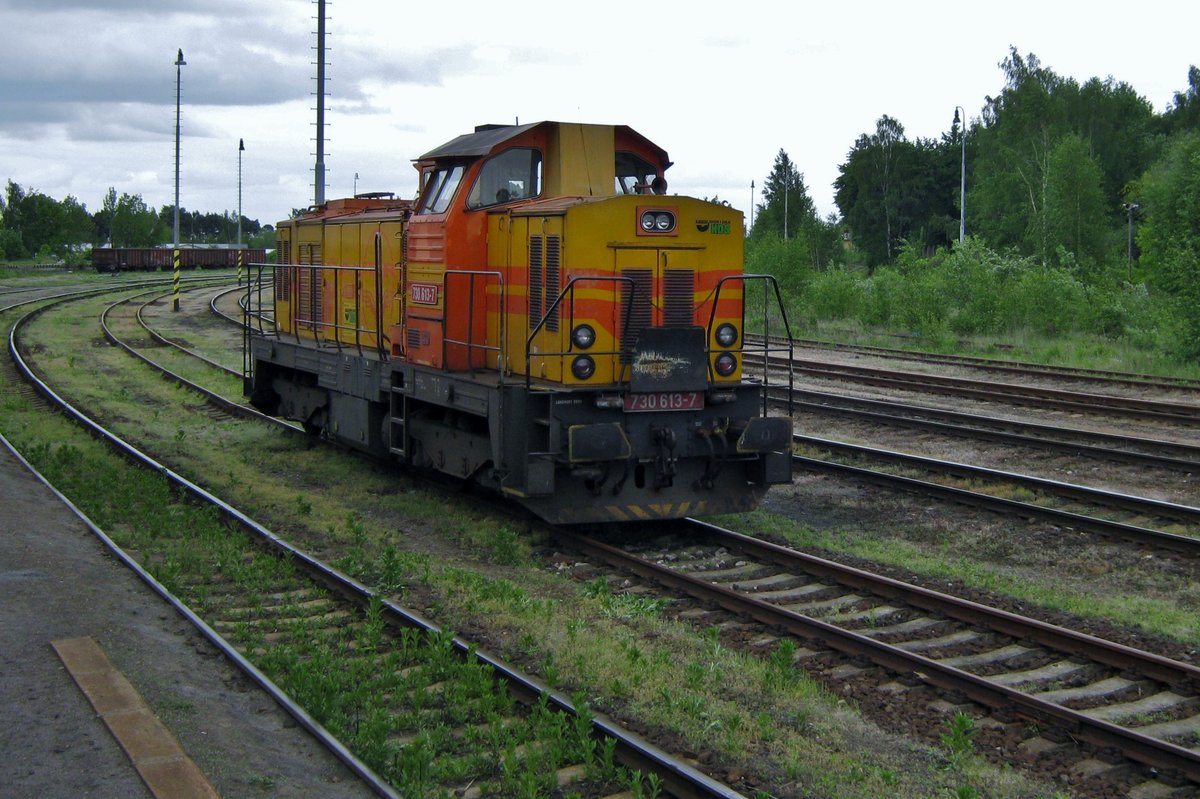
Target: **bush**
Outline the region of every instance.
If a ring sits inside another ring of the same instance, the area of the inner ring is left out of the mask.
[[[824,319],[861,319],[864,306],[864,290],[870,279],[861,280],[854,272],[841,268],[837,268],[817,275],[810,281],[808,288],[808,300],[812,307],[815,315]]]
[[[1026,332],[1048,335],[1075,334],[1092,335],[1114,341],[1157,342],[1161,352],[1168,342],[1181,353],[1200,349],[1200,331],[1179,323],[1179,308],[1151,295],[1147,287],[1108,279],[1085,284],[1069,258],[1047,267],[1016,254],[997,254],[973,239],[963,245],[924,258],[915,248],[904,248],[893,267],[880,268],[872,275],[837,267],[826,272],[788,267],[788,247],[782,242],[758,248],[756,255],[762,260],[775,259],[780,266],[793,321],[810,326],[822,321],[855,321],[864,326],[916,333],[934,347],[953,346],[956,336],[1018,336]]]

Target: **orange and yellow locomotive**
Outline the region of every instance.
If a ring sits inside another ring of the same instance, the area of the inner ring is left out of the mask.
[[[488,485],[554,523],[626,521],[720,513],[753,509],[769,484],[790,481],[790,419],[766,415],[765,380],[745,377],[747,297],[762,298],[753,320],[783,319],[777,291],[770,277],[743,274],[743,215],[724,204],[666,194],[667,152],[626,126],[543,122],[525,125],[481,127],[418,158],[420,189],[415,202],[371,194],[328,202],[278,226],[278,264],[253,295],[272,297],[273,324],[248,335],[248,391],[256,408],[302,422],[309,431],[373,453]]]

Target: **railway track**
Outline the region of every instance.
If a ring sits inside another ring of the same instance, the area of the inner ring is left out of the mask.
[[[895,401],[852,397],[825,392],[798,390],[793,393],[792,401],[798,412],[820,415],[834,415],[857,421],[924,431],[938,434],[1052,451],[1109,461],[1200,475],[1200,445],[1163,439],[1095,431],[1072,427],[953,411]],[[782,392],[771,390],[770,395],[773,402],[783,402]]]
[[[794,435],[793,443],[808,449],[825,451],[856,461],[874,461],[938,475],[941,481],[936,482],[834,459],[793,455],[795,468],[813,471],[838,473],[886,487],[908,491],[1027,518],[1046,520],[1069,529],[1075,529],[1194,556],[1200,555],[1200,508],[1156,500],[1069,483],[809,436]],[[999,495],[1014,485],[1032,494],[1038,501],[1018,500]],[[967,488],[946,484],[946,478],[989,484],[992,488]],[[1068,502],[1082,506],[1079,511],[1062,506]],[[1110,518],[1115,511],[1125,514],[1125,520]],[[1157,523],[1159,527],[1147,527],[1147,523]]]
[[[1048,408],[1092,416],[1104,414],[1111,417],[1195,427],[1200,425],[1200,402],[1141,399],[1137,397],[1049,388],[1026,384],[1005,383],[892,369],[825,363],[802,359],[768,358],[764,368],[762,359],[747,352],[745,359],[750,370],[765,368],[826,380],[898,391],[932,394],[1044,409]]]
[[[564,788],[586,796],[603,796],[628,785],[649,786],[675,796],[736,797],[741,795],[609,720],[576,706],[571,700],[407,610],[283,540],[194,483],[126,443],[58,396],[20,357],[22,329],[48,305],[14,323],[9,338],[10,355],[27,380],[94,435],[99,436],[156,478],[164,477],[195,501],[216,509],[225,519],[220,531],[197,535],[195,525],[183,521],[138,542],[138,558],[121,555],[129,564],[153,564],[140,572],[164,594],[171,594],[201,630],[263,684],[270,683],[257,668],[277,674],[306,700],[304,708],[276,688],[275,695],[300,722],[322,736],[331,749],[383,796],[397,795],[392,783],[405,786],[405,796],[444,791],[470,796]],[[136,323],[144,306],[115,302],[103,310],[105,336],[130,352],[137,350],[122,336],[146,332]],[[343,733],[353,731],[364,760],[322,730],[324,723]],[[343,695],[389,697],[382,708],[376,701],[347,709],[340,706]],[[204,568],[211,563],[237,564],[237,568]],[[222,401],[221,410],[238,414],[236,406]],[[388,780],[363,761],[372,758]],[[378,732],[364,742],[364,725]],[[455,764],[448,770],[436,768],[443,761]]]
[[[790,550],[690,519],[688,527],[649,545],[617,547],[580,535],[563,534],[573,547],[626,573],[682,593],[702,605],[766,627],[754,640],[759,647],[777,644],[780,631],[800,641],[795,659],[799,665],[827,676],[833,683],[863,680],[871,692],[889,695],[900,713],[921,711],[904,698],[920,685],[937,686],[943,708],[973,702],[988,709],[990,737],[1015,762],[1023,751],[1066,758],[1083,796],[1110,789],[1114,781],[1128,787],[1157,785],[1162,796],[1179,787],[1179,796],[1194,796],[1200,778],[1200,668]],[[1157,770],[1122,777],[1126,758]],[[704,624],[717,623],[701,610],[686,612]],[[823,654],[833,650],[841,656],[828,661]],[[1073,741],[1089,745],[1076,751]],[[1040,725],[1034,734],[1029,722]]]
[[[791,343],[795,346],[835,352],[876,356],[890,360],[908,361],[920,364],[930,364],[963,367],[1022,378],[1043,376],[1092,383],[1099,386],[1122,385],[1137,388],[1200,390],[1200,380],[1107,370],[1058,366],[973,356],[955,355],[804,339],[794,339]],[[748,340],[758,342],[757,337],[749,336]]]

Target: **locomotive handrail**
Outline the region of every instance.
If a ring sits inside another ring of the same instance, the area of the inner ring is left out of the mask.
[[[750,281],[761,281],[763,285],[763,347],[748,348],[756,352],[761,351],[764,359],[762,382],[765,389],[769,384],[769,375],[766,356],[774,350],[783,351],[783,347],[774,348],[770,346],[769,330],[770,316],[767,312],[769,303],[768,289],[774,288],[775,298],[782,320],[786,335],[788,362],[788,397],[787,401],[788,417],[793,415],[794,372],[793,367],[793,347],[791,331],[787,318],[786,310],[776,278],[768,274],[742,274],[727,276],[720,278],[715,289],[708,327],[708,333],[710,342],[721,291],[727,281],[741,282],[743,291],[741,335],[741,344],[736,351],[742,354],[748,349],[745,345],[746,311],[746,284]],[[767,414],[767,392],[763,390],[762,397],[763,416]],[[708,349],[710,355],[716,350]]]
[[[254,373],[254,361],[250,354],[250,338],[255,332],[252,325],[257,324],[257,335],[264,336],[271,335],[278,336],[278,321],[272,312],[271,319],[272,330],[268,333],[264,327],[264,316],[262,312],[264,305],[263,292],[264,272],[271,270],[272,287],[274,284],[274,265],[264,262],[247,263],[247,283],[243,304],[243,384],[248,387],[252,384]],[[257,302],[253,299],[257,289]]]
[[[541,318],[531,330],[525,344],[525,368],[526,390],[531,387],[532,370],[531,365],[532,358],[531,349],[534,339],[543,329],[551,318],[557,318],[555,314],[565,297],[570,293],[572,298],[569,308],[570,312],[568,328],[568,332],[574,330],[575,314],[574,292],[576,283],[591,281],[621,282],[628,284],[632,289],[628,295],[628,304],[622,316],[623,322],[620,340],[623,342],[628,329],[636,285],[636,281],[626,276],[580,276],[572,277]],[[574,350],[574,341],[572,335],[568,334],[569,349],[562,352],[538,352],[538,358],[559,357],[571,354]],[[593,354],[611,356],[620,354],[622,350],[603,352],[598,351]],[[615,382],[622,383],[621,374]]]
[[[344,331],[352,331],[354,338],[354,347],[360,356],[363,351],[362,334],[373,334],[375,338],[375,350],[381,361],[389,360],[390,340],[383,329],[381,313],[376,312],[375,328],[365,328],[360,323],[362,306],[361,301],[362,273],[373,273],[375,277],[375,306],[380,309],[382,302],[382,264],[366,266],[315,263],[311,264],[278,264],[276,268],[284,270],[291,289],[291,331],[297,342],[301,342],[300,327],[307,327],[312,333],[313,340],[318,347],[331,347],[341,352],[344,345],[340,335]],[[348,272],[354,274],[354,325],[339,324],[338,317],[341,294],[341,274]],[[333,272],[334,321],[324,321],[318,311],[323,307],[324,293],[316,289],[323,269]],[[309,290],[305,298],[300,290],[299,279],[305,269],[309,274]],[[333,331],[332,340],[322,339],[317,331]],[[301,315],[304,303],[304,299],[308,300],[307,316]]]
[[[451,297],[451,278],[464,276],[477,277],[495,277],[499,285],[499,306],[501,310],[499,314],[498,346],[493,346],[474,342],[472,321],[475,313],[475,279],[468,280],[467,325],[468,340],[464,341],[450,338],[444,334],[442,340],[442,363],[447,364],[447,344],[464,346],[467,350],[467,358],[468,372],[475,373],[472,356],[474,350],[495,351],[498,355],[496,367],[502,384],[504,375],[503,360],[506,343],[506,299],[504,282],[502,273],[494,270],[473,270],[447,269],[444,274],[445,298],[443,306],[449,308]],[[449,330],[443,315],[443,330]],[[485,340],[487,322],[485,316]],[[483,288],[486,293],[487,284]]]

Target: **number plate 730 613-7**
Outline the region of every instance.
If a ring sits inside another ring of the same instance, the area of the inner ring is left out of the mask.
[[[624,395],[624,411],[631,412],[677,411],[692,410],[698,410],[704,408],[704,398],[702,392],[658,392],[656,393],[633,393]]]

